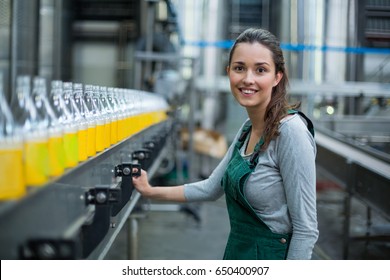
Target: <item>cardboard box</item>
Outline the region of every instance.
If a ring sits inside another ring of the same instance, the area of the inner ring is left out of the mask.
[[[195,152],[202,154],[207,155],[214,158],[222,158],[227,151],[227,141],[225,137],[218,132],[199,128],[194,131],[193,138],[194,148]],[[188,149],[189,134],[187,129],[183,129],[181,132],[181,137],[183,144],[184,149]]]

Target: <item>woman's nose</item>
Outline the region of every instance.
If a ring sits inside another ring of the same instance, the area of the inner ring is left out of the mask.
[[[243,82],[247,84],[251,84],[254,83],[254,73],[251,71],[249,70],[245,72],[245,75],[243,79]]]

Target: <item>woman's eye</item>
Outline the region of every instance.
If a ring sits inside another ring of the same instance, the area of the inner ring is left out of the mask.
[[[235,66],[234,69],[236,71],[243,71],[244,68],[241,66]]]
[[[267,71],[263,68],[259,68],[258,67],[257,72],[262,73],[266,72]]]

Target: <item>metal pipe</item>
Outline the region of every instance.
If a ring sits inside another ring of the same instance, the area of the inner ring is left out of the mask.
[[[18,43],[17,36],[18,29],[17,28],[17,19],[18,1],[11,1],[10,16],[10,20],[11,24],[10,29],[10,44],[9,48],[10,52],[10,57],[9,66],[10,72],[9,87],[11,95],[14,91],[15,84],[17,75],[17,52],[18,46],[17,48]]]
[[[135,260],[138,258],[138,222],[137,218],[132,215],[130,215],[127,221],[127,227],[128,225],[127,232],[127,239],[128,243],[127,252],[128,259]]]

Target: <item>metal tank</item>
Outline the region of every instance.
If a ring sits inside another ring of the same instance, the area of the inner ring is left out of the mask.
[[[49,80],[56,79],[68,79],[70,76],[70,71],[68,65],[70,63],[71,51],[69,38],[71,21],[69,15],[70,1],[56,0],[32,0],[28,1],[22,0],[0,0],[0,70],[3,74],[7,99],[11,99],[12,94],[16,77],[20,75],[41,76]]]
[[[11,12],[10,14],[11,8],[11,0],[0,0],[0,75],[3,75],[3,83],[4,91],[8,100],[9,96],[9,83],[4,81],[9,81],[9,68],[10,46],[9,42],[10,38]]]
[[[321,0],[317,1],[303,0],[282,1],[280,32],[280,39],[287,51],[285,53],[289,71],[290,78],[296,79],[309,80],[317,82],[330,81],[346,81],[346,53],[326,51],[322,46],[331,46],[346,47],[351,37],[347,22],[350,16],[350,1],[331,0],[329,1]]]
[[[0,63],[0,69],[3,73],[4,77],[5,90],[7,99],[10,99],[11,94],[13,87],[13,82],[18,74],[27,74],[32,75],[36,74],[37,56],[38,43],[36,34],[38,34],[38,0],[27,1],[15,0],[0,0]]]
[[[218,77],[225,74],[223,63],[223,51],[221,48],[211,47],[202,48],[202,54],[203,62],[201,71],[206,80],[205,81],[209,86],[208,90],[204,93],[203,106],[201,121],[201,126],[206,129],[214,129],[218,118],[221,113],[222,108],[221,104],[222,98],[218,89]],[[204,20],[203,28],[204,40],[207,42],[216,42],[225,40],[227,31],[226,26],[227,26],[226,15],[228,8],[228,1],[219,0],[215,1],[209,1],[205,2],[203,21]]]
[[[72,22],[69,11],[71,6],[70,1],[56,0],[40,0],[39,14],[40,20],[38,37],[39,45],[39,55],[38,74],[50,80],[61,79],[70,79],[71,75],[69,66],[72,52],[70,36]]]

